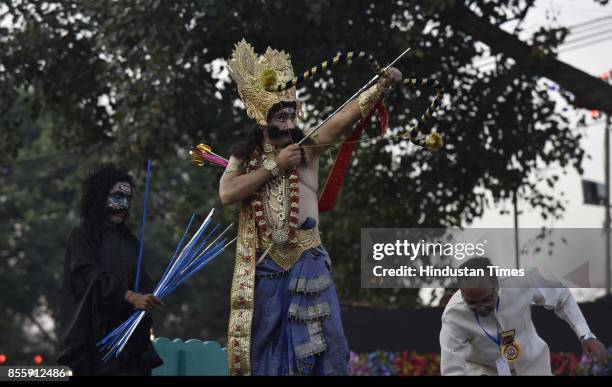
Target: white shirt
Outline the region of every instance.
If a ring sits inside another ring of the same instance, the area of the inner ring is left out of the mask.
[[[578,337],[589,333],[590,329],[570,291],[566,288],[543,288],[529,287],[523,282],[521,288],[513,288],[505,287],[512,282],[503,282],[509,279],[504,277],[500,280],[499,299],[499,310],[492,312],[488,317],[479,317],[481,325],[479,325],[472,310],[465,305],[460,290],[454,294],[444,310],[442,317],[442,328],[440,334],[441,358],[441,375],[497,375],[496,361],[501,357],[500,350],[496,343],[484,333],[483,328],[494,338],[497,334],[497,323],[499,323],[499,332],[515,329],[515,340],[520,347],[520,357],[510,364],[518,375],[551,375],[550,355],[548,346],[537,333],[531,318],[531,305],[541,305],[548,309],[554,309],[555,313],[570,325]],[[529,281],[535,285],[528,270],[524,278],[513,277],[512,281]]]

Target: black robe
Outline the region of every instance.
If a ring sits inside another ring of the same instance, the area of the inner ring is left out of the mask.
[[[120,232],[116,226],[106,226],[99,246],[93,246],[86,236],[85,228],[81,225],[74,228],[69,236],[65,258],[62,303],[60,322],[61,339],[60,354],[57,363],[71,367],[76,375],[150,375],[151,369],[163,364],[150,339],[150,329],[153,323],[150,313],[146,313],[118,358],[112,358],[106,364],[101,360],[106,352],[100,352],[95,344],[128,318],[134,311],[133,306],[123,299],[128,289],[133,290],[139,249],[137,238]],[[153,284],[143,267],[141,271],[139,292],[144,294],[153,292]]]

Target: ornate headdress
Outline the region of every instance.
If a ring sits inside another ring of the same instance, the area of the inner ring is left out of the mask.
[[[264,55],[258,56],[255,52],[253,47],[243,39],[243,40],[236,44],[228,65],[230,75],[237,85],[238,91],[247,111],[248,116],[262,126],[266,126],[268,113],[272,106],[281,102],[289,102],[296,103],[296,112],[301,115],[300,103],[297,101],[295,88],[286,89],[280,92],[271,92],[266,90],[278,84],[287,82],[294,78],[293,70],[289,54],[268,47]]]

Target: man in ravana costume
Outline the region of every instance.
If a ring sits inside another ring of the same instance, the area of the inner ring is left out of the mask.
[[[163,362],[155,350],[150,339],[150,330],[153,324],[151,314],[147,313],[119,356],[105,363],[102,359],[104,352],[100,352],[96,345],[103,337],[125,321],[137,309],[152,311],[161,305],[161,301],[152,295],[153,284],[145,269],[141,269],[139,292],[134,292],[135,284],[139,243],[124,221],[128,217],[133,191],[133,180],[128,174],[113,167],[103,167],[92,174],[84,181],[80,207],[81,223],[72,230],[67,242],[64,271],[61,320],[61,345],[58,363],[70,367],[76,375],[150,375],[152,369],[160,366]]]
[[[318,190],[319,158],[330,143],[340,140],[355,123],[366,118],[387,92],[401,81],[401,73],[396,68],[389,68],[375,85],[362,93],[325,124],[300,148],[297,143],[306,136],[295,122],[301,111],[294,86],[280,93],[267,91],[265,84],[285,83],[295,77],[288,53],[269,48],[263,56],[256,54],[252,46],[243,40],[236,45],[228,64],[229,74],[236,83],[248,116],[256,121],[241,143],[236,144],[220,182],[219,193],[223,205],[241,202],[231,300],[231,307],[228,334],[228,366],[231,375],[346,375],[348,371],[349,349],[342,325],[339,302],[331,272],[331,258],[322,244],[317,225],[319,217]]]

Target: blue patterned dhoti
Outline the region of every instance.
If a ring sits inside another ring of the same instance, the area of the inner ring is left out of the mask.
[[[251,332],[251,375],[346,375],[349,356],[349,350],[342,326],[339,301],[332,278],[329,255],[322,245],[306,250],[290,270],[285,271],[269,257],[264,258],[256,267],[254,308]]]

